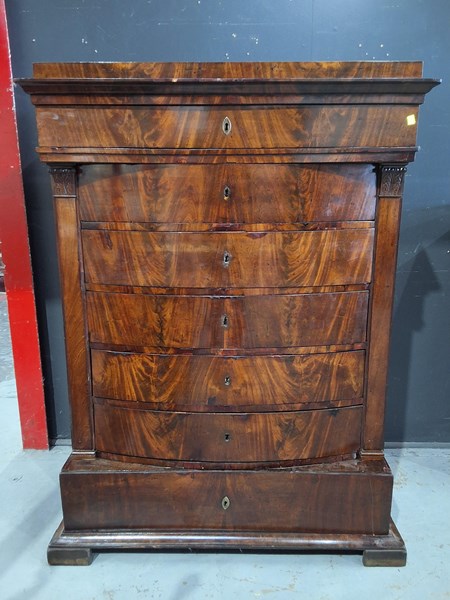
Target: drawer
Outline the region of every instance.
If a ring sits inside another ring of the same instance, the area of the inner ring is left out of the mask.
[[[71,455],[60,476],[65,531],[106,529],[121,530],[140,529],[161,532],[169,546],[179,532],[186,532],[186,545],[197,539],[197,545],[211,549],[224,546],[239,549],[246,540],[239,536],[239,532],[248,532],[261,549],[273,549],[280,532],[305,534],[350,533],[387,534],[389,529],[392,492],[392,473],[384,461],[350,461],[318,464],[286,469],[237,469],[219,470],[207,469],[167,468],[76,456]],[[292,548],[292,539],[286,538],[280,544],[284,550]],[[217,531],[217,537],[214,541],[201,534],[205,532]],[[173,536],[167,540],[167,532],[172,532]]]
[[[297,408],[324,407],[336,407],[360,402],[363,395],[364,367],[364,351],[300,355],[244,357],[161,355],[155,355],[91,350],[93,396],[151,404],[161,409],[202,411],[233,410],[283,410],[293,405]]]
[[[85,278],[87,283],[144,286],[200,288],[244,287],[289,287],[339,285],[371,282],[371,276],[374,230],[370,228],[316,231],[250,233],[242,232],[200,233],[85,230],[81,233],[85,263]]]
[[[366,332],[368,292],[343,292],[335,293],[236,297],[182,296],[155,296],[142,294],[96,293],[87,293],[87,311],[90,343],[136,347],[175,348],[273,348],[357,343],[366,341]]]
[[[131,405],[125,406],[109,400],[97,399],[94,405],[96,448],[102,452],[171,461],[216,462],[276,462],[314,459],[351,454],[360,448],[362,406],[344,408],[289,412],[253,413],[188,413],[147,410]]]
[[[184,165],[173,164],[169,165],[90,165],[82,167],[78,189],[81,221],[173,223],[287,223],[324,221],[374,220],[376,193],[376,180],[373,165],[304,165],[262,164],[256,165],[232,164]]]
[[[249,149],[261,150],[309,148],[375,148],[416,146],[416,128],[408,126],[407,116],[418,114],[417,106],[399,105],[382,106],[370,105],[348,105],[315,105],[290,107],[274,105],[262,105],[242,107],[230,106],[169,106],[162,108],[153,108],[141,106],[103,107],[97,106],[95,111],[89,107],[61,106],[51,107],[47,106],[37,107],[37,118],[40,147],[88,148],[153,149],[187,149],[191,150],[202,149],[220,150]]]
[[[232,538],[232,532],[258,532],[259,547],[273,550],[274,538],[269,532],[305,535],[309,533],[347,533],[388,534],[392,493],[392,473],[383,460],[332,462],[287,469],[229,469],[225,470],[173,468],[169,469],[155,466],[120,462],[96,458],[87,458],[71,455],[60,476],[65,530],[124,529],[130,528],[173,533],[192,531],[191,543],[200,530],[218,532],[216,540],[209,542],[208,548],[218,548],[226,537],[228,548],[240,548],[240,538]],[[286,540],[284,550],[289,547],[290,541]],[[366,510],[355,510],[359,505]],[[206,545],[202,536],[202,549]]]

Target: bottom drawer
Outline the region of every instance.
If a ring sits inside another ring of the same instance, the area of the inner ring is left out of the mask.
[[[96,449],[101,452],[161,460],[209,463],[290,462],[346,455],[356,452],[360,446],[362,406],[356,406],[334,409],[260,413],[187,413],[149,410],[132,407],[113,401],[97,399],[94,406],[96,441]]]
[[[183,469],[165,469],[94,458],[90,459],[71,457],[61,473],[61,487],[65,530],[127,529],[177,532],[202,531],[233,532],[288,533],[353,533],[384,534],[388,532],[392,489],[392,474],[384,461],[373,460],[364,462],[358,460],[288,469],[221,471],[207,471]],[[222,537],[222,544],[226,546],[226,539]]]

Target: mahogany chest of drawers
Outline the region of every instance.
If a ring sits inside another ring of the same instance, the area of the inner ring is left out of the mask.
[[[383,456],[383,426],[389,335],[404,166],[415,157],[418,106],[436,82],[421,78],[421,63],[35,64],[34,78],[20,82],[36,104],[40,158],[50,165],[57,223],[72,420],[73,451],[60,476],[64,522],[49,545],[50,564],[90,562],[93,550],[105,548],[235,548],[352,550],[364,552],[364,564],[405,564],[404,544],[390,518],[393,477]]]

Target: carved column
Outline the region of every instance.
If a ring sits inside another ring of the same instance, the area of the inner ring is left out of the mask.
[[[389,355],[390,327],[392,315],[401,207],[405,170],[405,166],[388,165],[379,167],[378,176],[378,196],[376,222],[375,254],[374,258],[368,333],[369,338],[366,398],[361,457],[378,457],[383,454],[384,438],[384,423],[388,359]]]
[[[57,231],[58,251],[61,279],[61,292],[63,299],[65,337],[69,393],[72,419],[72,446],[75,451],[94,451],[92,408],[91,403],[89,357],[87,342],[85,311],[83,296],[84,284],[80,266],[82,264],[78,233],[79,223],[77,205],[77,175],[76,168],[72,166],[52,166],[50,170],[55,208]]]

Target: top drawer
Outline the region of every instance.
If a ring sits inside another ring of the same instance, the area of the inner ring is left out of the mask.
[[[215,106],[172,106],[157,108],[141,106],[105,107],[80,107],[74,106],[38,107],[37,116],[40,147],[91,149],[100,148],[139,149],[206,149],[219,150],[299,148],[319,149],[408,147],[415,146],[415,127],[409,126],[407,117],[417,117],[417,107],[405,105],[378,106],[374,105],[350,105],[266,106],[260,105],[255,107]]]

